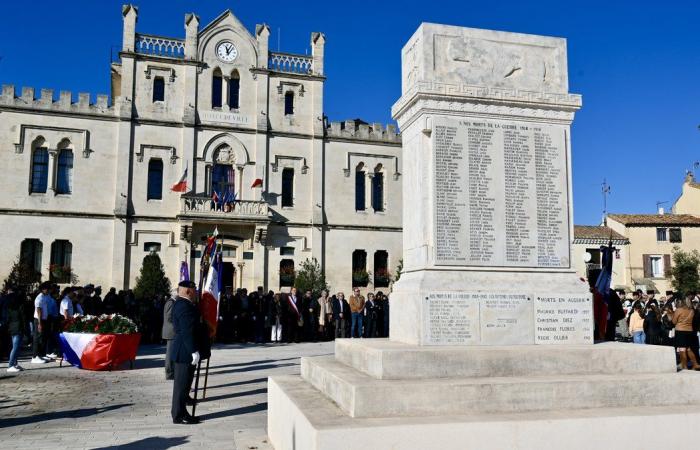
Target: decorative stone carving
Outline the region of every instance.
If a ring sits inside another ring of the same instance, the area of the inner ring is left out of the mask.
[[[236,155],[228,145],[225,145],[218,148],[214,156],[214,161],[218,164],[225,164],[236,165],[237,160]]]

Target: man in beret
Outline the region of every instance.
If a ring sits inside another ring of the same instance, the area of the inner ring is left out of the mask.
[[[199,423],[199,419],[189,414],[186,408],[189,398],[189,393],[193,379],[195,369],[200,359],[200,355],[197,340],[197,333],[200,326],[201,316],[198,309],[194,303],[196,296],[196,287],[193,281],[183,281],[178,284],[178,299],[173,303],[172,316],[172,321],[175,334],[170,357],[173,362],[174,376],[172,404],[171,413],[174,424],[194,424]]]

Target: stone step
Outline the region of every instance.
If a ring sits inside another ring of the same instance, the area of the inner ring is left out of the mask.
[[[336,359],[341,362],[377,379],[419,379],[477,377],[496,377],[558,375],[671,373],[676,372],[676,359],[673,347],[637,345],[613,342],[590,345],[549,346],[543,345],[444,347],[411,345],[384,339],[337,339],[335,346]]]
[[[301,376],[349,415],[356,418],[403,417],[420,417],[472,413],[506,413],[634,406],[700,405],[700,373],[694,372],[622,375],[583,375],[473,378],[448,378],[425,380],[378,380],[339,362],[332,356],[302,358]]]
[[[583,450],[612,448],[614,442],[624,442],[625,446],[636,449],[672,449],[688,450],[697,448],[696,441],[683,432],[659,432],[659,430],[693,430],[700,421],[700,409],[694,406],[636,407],[498,414],[471,415],[467,414],[431,417],[371,418],[350,418],[332,402],[297,375],[270,377],[268,384],[268,416],[267,428],[270,441],[276,450],[304,449],[309,450],[362,450],[373,449],[412,450],[416,449],[465,450],[500,450],[507,449],[530,450]],[[667,390],[663,385],[654,387],[661,391]]]

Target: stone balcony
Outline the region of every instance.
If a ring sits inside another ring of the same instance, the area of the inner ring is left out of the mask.
[[[266,202],[245,200],[225,205],[223,208],[215,207],[210,197],[206,196],[192,195],[183,195],[180,200],[181,204],[179,217],[191,219],[209,219],[260,222],[265,222],[269,221],[269,206]]]

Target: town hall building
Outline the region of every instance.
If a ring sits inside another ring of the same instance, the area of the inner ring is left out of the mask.
[[[311,33],[311,56],[269,51],[269,26],[257,24],[253,34],[228,10],[204,27],[194,13],[185,15],[185,39],[137,33],[138,8],[123,6],[123,45],[117,62],[111,64],[111,96],[62,93],[3,85],[0,101],[0,161],[5,169],[0,209],[4,233],[0,254],[0,266],[8,270],[19,257],[42,274],[42,279],[65,283],[73,272],[81,282],[123,289],[133,287],[145,255],[157,251],[172,281],[176,281],[182,260],[188,263],[192,279],[199,278],[199,260],[208,235],[216,229],[223,243],[224,286],[278,290],[289,287],[301,262],[314,257],[320,263],[333,290],[349,290],[354,284],[376,289],[387,288],[401,258],[401,139],[393,125],[368,124],[358,120],[331,123],[324,113],[324,34]],[[184,176],[184,193],[170,190]]]

